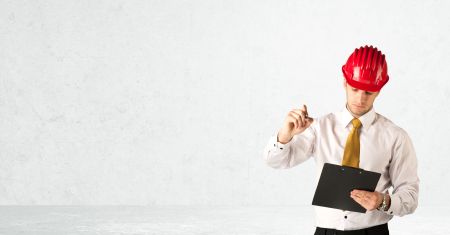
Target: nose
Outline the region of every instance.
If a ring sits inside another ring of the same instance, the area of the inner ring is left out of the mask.
[[[356,100],[355,100],[357,103],[357,105],[361,105],[365,103],[365,101],[367,98],[365,92],[360,90],[360,92],[359,90],[356,96]]]

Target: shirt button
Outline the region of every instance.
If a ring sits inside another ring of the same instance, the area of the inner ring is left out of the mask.
[[[280,146],[280,150],[283,150],[282,146],[281,148]]]
[[[347,216],[344,216],[345,219],[347,219]]]

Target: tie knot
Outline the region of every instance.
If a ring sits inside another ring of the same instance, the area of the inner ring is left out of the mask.
[[[357,129],[359,129],[361,127],[361,123],[359,119],[355,118],[352,120],[353,127]]]

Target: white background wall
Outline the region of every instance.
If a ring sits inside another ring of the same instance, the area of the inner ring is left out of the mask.
[[[450,191],[446,186],[450,180],[449,165],[450,98],[450,1],[274,1],[14,1],[0,0],[0,205],[87,204],[194,205],[307,205],[312,201],[315,174],[312,160],[290,170],[274,170],[266,166],[262,159],[262,151],[271,135],[277,131],[289,109],[307,103],[311,116],[319,116],[342,108],[346,99],[342,87],[341,67],[355,47],[367,44],[374,44],[386,54],[391,79],[375,103],[375,109],[408,131],[416,147],[421,181],[420,204],[425,205],[449,205]]]

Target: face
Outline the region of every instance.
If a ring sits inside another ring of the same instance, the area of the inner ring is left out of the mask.
[[[371,110],[372,107],[376,97],[378,96],[379,92],[372,92],[361,90],[360,90],[349,85],[344,78],[344,87],[346,91],[347,101],[347,107],[354,117],[358,118],[366,113]]]

